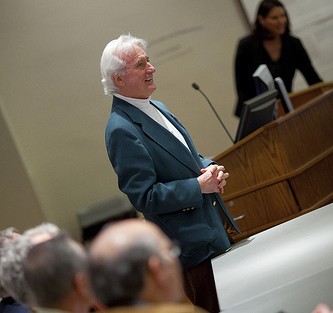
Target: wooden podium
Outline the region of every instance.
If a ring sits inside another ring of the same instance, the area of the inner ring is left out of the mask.
[[[313,85],[306,89],[302,90],[292,93],[289,94],[289,96],[294,108],[296,109],[301,106],[313,99],[328,91],[333,89],[333,82],[329,82],[327,83],[318,83]],[[281,116],[285,115],[285,113],[283,110],[282,105],[278,102],[279,105],[278,110],[279,108],[278,115]]]
[[[333,201],[333,84],[318,84],[300,94],[290,95],[292,103],[297,103],[295,111],[279,118],[257,130],[214,158],[219,164],[223,164],[230,175],[225,191],[222,196],[229,211],[235,219],[242,232],[234,237],[235,241],[242,239],[323,206]],[[302,104],[302,97],[307,100],[312,99]]]

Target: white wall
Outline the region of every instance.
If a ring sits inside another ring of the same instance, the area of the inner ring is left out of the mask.
[[[235,98],[233,78],[233,63],[234,51],[237,40],[247,32],[247,25],[238,1],[232,0],[73,0],[0,0],[0,112],[12,146],[11,159],[23,172],[11,170],[6,176],[0,174],[0,200],[0,219],[0,228],[16,225],[17,218],[30,213],[31,219],[23,219],[20,228],[31,227],[42,218],[65,228],[75,236],[79,236],[77,212],[94,204],[119,195],[116,178],[107,157],[104,145],[104,129],[110,110],[111,98],[104,96],[100,81],[99,62],[101,54],[107,42],[123,33],[129,33],[144,38],[150,43],[149,53],[156,70],[155,78],[158,88],[153,97],[162,101],[176,114],[189,130],[200,152],[208,156],[214,156],[232,145],[203,97],[190,86],[195,81],[209,97],[231,133],[235,134],[238,120],[233,116]],[[30,197],[17,193],[16,182],[24,185]],[[0,157],[1,168],[7,168],[8,157]],[[8,177],[12,177],[16,183],[8,184]],[[5,145],[0,147],[2,152],[9,148]]]
[[[45,219],[67,229],[74,235],[79,235],[77,212],[91,205],[119,195],[116,178],[107,158],[104,146],[104,127],[109,114],[111,98],[104,96],[100,81],[99,62],[102,51],[107,42],[123,33],[129,33],[144,38],[150,43],[150,57],[157,70],[155,78],[159,88],[153,96],[164,102],[186,125],[199,149],[204,155],[215,155],[232,145],[202,96],[190,86],[195,80],[209,96],[232,133],[236,131],[237,121],[232,115],[235,98],[233,89],[232,72],[233,50],[238,37],[247,31],[238,2],[231,0],[137,0],[70,0],[2,0],[0,4],[0,66],[1,72],[0,81],[1,113],[27,178],[25,185],[36,201],[27,205],[27,199],[18,195],[15,203],[6,194],[16,195],[15,184],[9,185],[3,175],[0,179],[0,184],[7,187],[0,189],[0,196],[8,200],[0,202],[0,213],[7,218],[0,218],[0,229],[14,224],[22,212],[42,212]],[[36,218],[19,225],[31,227]],[[12,172],[16,180],[22,180],[19,174]],[[8,162],[2,158],[3,166]]]

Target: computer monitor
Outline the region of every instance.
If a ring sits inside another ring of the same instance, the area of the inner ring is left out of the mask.
[[[261,64],[256,70],[253,74],[252,76],[254,80],[254,83],[256,91],[256,95],[258,95],[266,91],[275,89],[275,85],[273,77],[266,64]]]
[[[266,64],[261,64],[252,75],[256,91],[256,96],[266,91],[270,90],[277,89],[278,93],[278,98],[280,99],[284,112],[288,113],[294,110],[294,109],[283,81],[279,76],[274,79],[271,73]],[[277,107],[276,112],[277,114]]]
[[[274,119],[274,114],[276,103],[276,99],[278,93],[276,89],[268,90],[253,98],[244,102],[244,103],[235,139],[235,143],[241,139],[245,137],[257,129],[270,122]]]
[[[282,79],[280,77],[276,77],[278,78],[275,78],[275,86],[278,92],[279,98],[281,102],[284,112],[287,113],[294,111],[294,108],[290,99],[284,83]]]

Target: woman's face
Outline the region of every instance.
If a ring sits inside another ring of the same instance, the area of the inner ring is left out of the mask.
[[[261,25],[265,29],[275,37],[280,36],[284,34],[287,26],[288,21],[287,18],[284,8],[278,6],[271,9],[268,14],[264,17],[260,15],[258,16],[258,20]]]

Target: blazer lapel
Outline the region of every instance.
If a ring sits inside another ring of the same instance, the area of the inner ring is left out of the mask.
[[[202,162],[199,157],[199,155],[188,133],[184,127],[176,117],[170,112],[163,107],[157,102],[153,101],[150,102],[161,111],[166,117],[180,132],[184,138],[187,144],[191,151],[192,156],[195,160],[200,169],[204,167],[203,166]]]
[[[195,173],[199,174],[202,167],[200,159],[198,157],[200,164],[194,156],[193,151],[193,143],[188,140],[188,135],[184,134],[184,130],[170,117],[170,113],[158,106],[158,108],[183,135],[191,150],[191,153],[174,135],[170,136],[170,132],[137,108],[121,99],[114,97],[113,106],[113,110],[120,110],[126,113],[131,118],[133,122],[141,126],[143,132],[169,153],[173,155],[177,160],[194,171]]]

